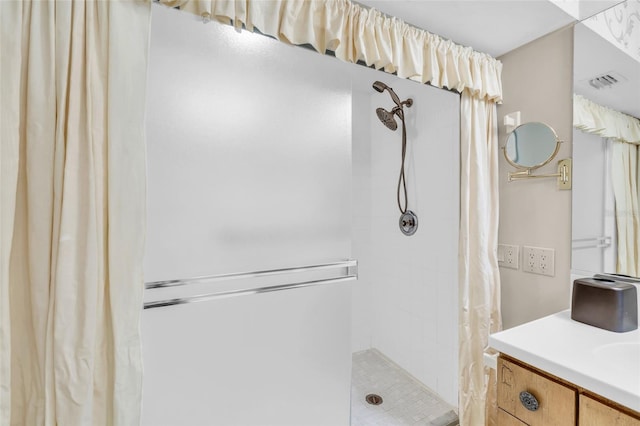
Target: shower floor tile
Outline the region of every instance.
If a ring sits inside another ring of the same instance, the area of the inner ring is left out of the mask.
[[[437,426],[453,426],[458,425],[458,418],[452,407],[446,403],[407,372],[388,359],[378,351],[374,349],[353,353],[351,400],[351,426],[395,426],[414,425]],[[382,396],[383,402],[379,405],[370,405],[365,400],[366,395],[373,393]]]

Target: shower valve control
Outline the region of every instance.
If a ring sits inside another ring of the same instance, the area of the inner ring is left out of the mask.
[[[418,223],[418,219],[416,214],[412,210],[408,210],[401,215],[399,222],[400,229],[403,234],[407,236],[411,236],[417,231]]]

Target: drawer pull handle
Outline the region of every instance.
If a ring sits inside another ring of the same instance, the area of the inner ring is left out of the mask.
[[[524,391],[523,391],[519,393],[519,398],[522,404],[526,409],[530,411],[534,411],[538,410],[539,406],[539,402],[538,401],[534,395],[528,392]]]

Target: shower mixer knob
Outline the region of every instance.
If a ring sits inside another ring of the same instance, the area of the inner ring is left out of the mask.
[[[399,222],[401,232],[405,235],[410,236],[414,234],[417,230],[418,224],[418,219],[416,214],[412,210],[408,210],[401,215]]]

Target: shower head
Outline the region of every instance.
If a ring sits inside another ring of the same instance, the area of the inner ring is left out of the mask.
[[[376,111],[377,116],[386,127],[393,131],[397,130],[397,123],[394,116],[397,115],[402,122],[404,130],[404,106],[411,107],[414,101],[410,98],[404,101],[401,101],[391,87],[379,81],[375,81],[372,86],[375,90],[381,93],[386,90],[388,91],[396,105],[390,112],[382,108],[377,108]]]
[[[395,114],[382,108],[377,108],[376,113],[381,122],[388,128],[394,132],[397,128],[397,123],[394,117]]]
[[[394,132],[398,126],[395,118],[396,114],[400,118],[402,126],[402,158],[401,169],[398,181],[397,192],[397,197],[398,207],[401,213],[400,224],[401,231],[406,235],[413,235],[417,228],[417,216],[412,211],[408,210],[408,204],[407,189],[405,177],[405,162],[407,142],[406,139],[406,131],[404,110],[404,106],[411,107],[414,101],[410,98],[402,102],[393,90],[385,84],[379,81],[375,81],[372,86],[377,92],[381,93],[387,90],[395,103],[395,107],[388,111],[383,108],[376,108],[376,115],[385,126]],[[404,206],[402,202],[401,189],[404,191]]]
[[[379,81],[375,81],[372,86],[375,90],[381,93],[385,90],[387,90],[391,96],[393,101],[395,102],[397,106],[401,106],[401,102],[399,98],[393,90],[393,89],[388,86],[385,84]]]
[[[372,86],[377,91],[381,93],[386,89],[388,89],[388,86],[385,84],[379,81],[375,81]]]

